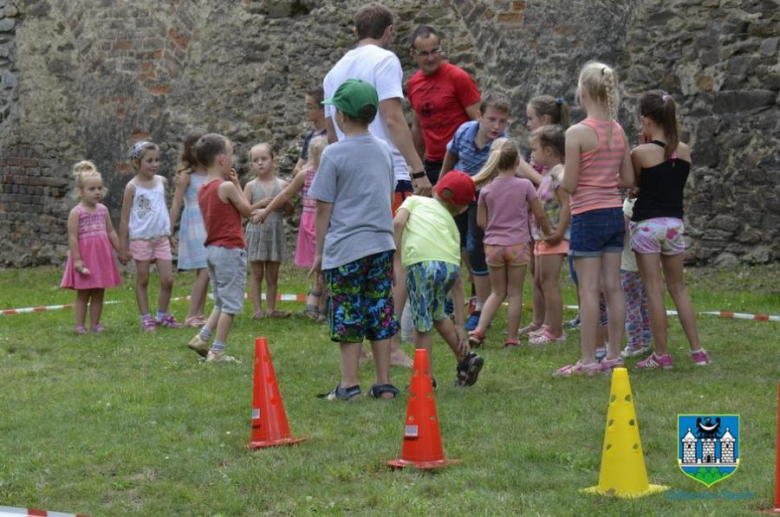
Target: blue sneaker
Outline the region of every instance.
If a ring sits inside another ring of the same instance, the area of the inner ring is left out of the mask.
[[[469,316],[464,325],[464,329],[467,331],[471,331],[475,330],[478,325],[480,316],[482,311],[473,311]]]
[[[607,353],[607,346],[603,346],[596,349],[595,353],[595,357],[597,362],[600,362],[606,357]]]

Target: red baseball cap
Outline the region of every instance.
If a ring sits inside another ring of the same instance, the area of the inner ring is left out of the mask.
[[[469,175],[459,170],[451,170],[440,179],[437,183],[435,189],[436,194],[449,203],[456,205],[467,205],[476,200],[475,194],[476,190],[475,184]]]

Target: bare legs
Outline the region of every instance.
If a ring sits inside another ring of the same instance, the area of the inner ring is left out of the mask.
[[[656,357],[668,354],[668,323],[664,301],[664,281],[661,275],[662,267],[668,290],[672,298],[678,313],[678,317],[688,340],[692,351],[701,349],[696,326],[695,313],[683,281],[683,253],[671,256],[662,256],[658,254],[643,254],[637,253],[637,261],[647,293],[651,327],[655,348]]]

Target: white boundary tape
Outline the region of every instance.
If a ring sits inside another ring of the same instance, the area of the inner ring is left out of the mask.
[[[23,508],[0,506],[0,517],[17,517],[21,516],[30,517],[86,517],[81,514],[54,512],[43,510]]]
[[[780,316],[770,315],[766,315],[728,312],[724,311],[705,311],[698,314],[719,316],[723,318],[740,319],[755,321],[780,321]],[[574,310],[579,310],[578,306],[572,305],[567,305],[563,308]],[[667,310],[667,315],[674,316],[678,315],[677,311],[671,310]]]
[[[769,321],[780,322],[780,316],[742,313],[719,311],[705,311],[697,313],[703,315],[712,315],[724,318],[749,320],[762,322]],[[73,308],[74,304],[66,304],[62,305],[57,305],[33,307],[14,309],[0,310],[0,315],[12,315],[52,311]],[[281,294],[277,296],[277,301],[294,302],[305,302],[307,294]],[[190,299],[189,295],[181,297],[174,297],[170,301],[186,301]],[[115,300],[104,301],[104,305],[118,304],[121,301]],[[565,305],[564,308],[572,310],[578,310],[578,306],[574,305]],[[667,310],[667,315],[673,316],[677,315],[677,311]],[[264,293],[261,298],[265,301],[266,297]],[[248,298],[247,293],[244,298]],[[211,294],[209,298],[213,298]]]
[[[62,305],[41,306],[13,309],[0,310],[0,315],[12,315],[45,312],[66,309],[73,309],[75,304],[66,304]],[[277,296],[277,301],[294,302],[305,302],[307,294],[281,294]],[[188,301],[190,296],[170,298],[172,302],[177,301]],[[112,305],[122,303],[118,300],[106,300],[103,305]],[[266,295],[262,293],[262,299],[266,301]],[[213,299],[213,295],[209,294],[209,298]],[[245,298],[248,298],[249,295],[245,293]]]

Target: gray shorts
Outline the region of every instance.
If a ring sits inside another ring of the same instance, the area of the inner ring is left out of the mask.
[[[226,248],[218,246],[208,246],[206,250],[208,271],[215,302],[215,306],[225,313],[236,315],[242,313],[245,294],[247,257],[245,249],[237,248]]]

